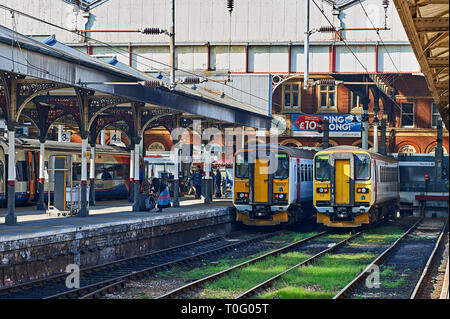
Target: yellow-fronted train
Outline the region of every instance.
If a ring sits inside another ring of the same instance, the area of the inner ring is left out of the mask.
[[[316,209],[317,222],[332,227],[356,227],[366,224],[371,224],[398,211],[399,193],[399,175],[398,162],[394,158],[353,146],[336,146],[317,152],[314,158],[314,205]]]
[[[262,226],[284,224],[291,224],[304,218],[311,217],[313,210],[312,204],[313,192],[313,158],[315,151],[283,146],[258,145],[257,149],[248,148],[236,152],[234,159],[233,203],[236,209],[236,220],[247,225],[257,225]],[[265,148],[265,153],[258,151]]]

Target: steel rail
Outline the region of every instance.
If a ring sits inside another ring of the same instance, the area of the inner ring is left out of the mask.
[[[418,299],[419,294],[421,291],[423,287],[425,277],[428,275],[432,267],[431,266],[432,262],[434,261],[437,256],[436,253],[440,245],[442,244],[445,232],[445,230],[447,226],[447,221],[446,221],[443,226],[440,234],[437,240],[433,250],[430,255],[428,260],[418,281],[413,291],[410,296],[410,299]]]
[[[160,271],[176,265],[192,262],[200,258],[223,251],[229,250],[244,245],[250,244],[256,241],[260,241],[280,233],[280,231],[266,234],[246,240],[229,244],[218,248],[211,249],[205,252],[190,256],[181,258],[157,265],[138,270],[125,275],[119,276],[75,289],[73,289],[49,296],[48,296],[43,299],[49,299],[66,298],[72,296],[78,296],[78,298],[83,298],[87,296],[92,296],[97,295],[104,290],[113,288],[114,286],[118,286],[123,281],[139,277],[152,272]],[[106,263],[106,267],[110,267],[110,265]],[[94,289],[95,294],[91,295]]]
[[[348,284],[335,295],[332,299],[339,299],[343,298],[347,295],[359,285],[362,281],[364,279],[370,274],[370,271],[374,265],[376,265],[384,259],[403,239],[423,221],[423,217],[415,223],[399,238],[390,246],[370,263],[365,269]]]
[[[304,243],[313,239],[324,235],[328,233],[328,231],[324,231],[309,237],[302,239],[290,244],[275,250],[236,265],[224,270],[205,277],[187,284],[169,292],[159,296],[153,299],[159,299],[172,298],[185,292],[201,285],[209,281],[213,281],[226,274],[232,271],[265,259],[272,256],[275,256],[290,250]]]
[[[88,272],[105,267],[113,266],[121,263],[125,263],[130,262],[137,259],[149,257],[153,255],[163,254],[169,252],[174,251],[191,246],[193,246],[215,240],[221,238],[221,236],[213,236],[215,237],[208,238],[193,242],[191,242],[173,247],[168,248],[152,252],[142,255],[121,259],[114,261],[84,268],[80,269],[80,273]],[[43,283],[57,280],[67,276],[69,273],[62,273],[53,275],[46,277],[9,286],[0,288],[0,296],[4,295],[21,290],[26,289],[43,284]]]
[[[104,294],[107,291],[112,290],[118,287],[119,286],[125,286],[123,285],[127,282],[124,280],[120,280],[122,281],[115,282],[106,286],[96,290],[92,292],[80,297],[79,299],[88,299],[95,298],[96,296]]]
[[[304,261],[301,262],[278,274],[246,291],[234,299],[242,299],[250,296],[255,294],[262,289],[263,289],[270,285],[275,281],[287,273],[295,269],[309,264],[315,261],[322,256],[329,253],[345,244],[350,241],[361,235],[363,231],[357,233],[322,251],[318,253]]]
[[[445,273],[444,278],[443,284],[441,289],[441,293],[439,299],[449,299],[449,262],[447,259],[447,264]]]

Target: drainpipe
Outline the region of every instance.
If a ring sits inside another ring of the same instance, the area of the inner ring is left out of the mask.
[[[386,140],[386,120],[382,115],[381,120],[381,126],[380,130],[381,130],[380,138],[379,153],[383,155],[386,155],[387,153]]]
[[[304,89],[308,89],[309,85],[309,47],[310,27],[310,0],[306,0],[306,21],[305,42],[304,49],[305,61],[304,82]]]
[[[373,123],[374,133],[373,140],[374,148],[374,152],[379,152],[378,133],[378,126],[379,122],[378,115],[380,109],[379,108],[379,97],[377,96],[375,96],[374,101],[374,118]]]
[[[171,0],[171,24],[169,32],[170,34],[169,54],[170,74],[170,89],[174,89],[175,85],[175,0]]]
[[[443,148],[442,143],[443,133],[442,120],[439,120],[437,124],[437,145],[435,151],[435,158],[436,182],[438,183],[441,181],[442,177],[442,172],[443,166],[442,168],[443,154]]]
[[[362,121],[362,148],[364,149],[368,149],[368,144],[369,126],[368,107],[369,103],[369,99],[365,97],[365,98],[362,99],[363,108]]]

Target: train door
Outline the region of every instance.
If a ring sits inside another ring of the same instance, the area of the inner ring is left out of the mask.
[[[253,182],[254,188],[254,197],[253,201],[256,203],[265,203],[269,202],[269,159],[263,158],[257,158],[254,167],[254,178]]]
[[[336,159],[335,162],[335,204],[350,204],[350,160],[344,159]]]
[[[36,170],[37,172],[36,165],[36,152],[28,151],[26,155],[28,174],[28,188],[30,196],[29,197],[31,201],[35,200],[35,196],[37,192],[37,182]]]

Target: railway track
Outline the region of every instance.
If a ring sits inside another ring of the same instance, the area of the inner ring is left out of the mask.
[[[208,282],[212,282],[233,271],[263,260],[267,259],[268,257],[275,256],[288,252],[296,248],[328,233],[329,232],[322,232],[322,233],[309,237],[297,242],[274,251],[234,266],[222,271],[195,281],[173,290],[157,297],[154,299],[166,299],[179,297],[196,289]],[[320,258],[335,251],[363,234],[366,231],[360,231],[344,239],[339,242],[322,249],[307,259],[266,280],[238,295],[236,299],[248,298],[259,293],[260,291],[265,290],[287,273],[297,268],[311,264]]]
[[[64,273],[0,289],[0,299],[44,299],[67,298],[93,298],[124,285],[127,280],[138,278],[151,273],[167,269],[176,265],[187,265],[211,256],[231,251],[237,248],[259,242],[281,233],[277,231],[248,239],[231,241],[219,236],[185,244],[135,257],[123,259],[95,266],[80,269],[80,288],[70,289],[66,286],[66,279],[69,274]]]
[[[425,282],[430,279],[430,274],[432,270],[434,264],[438,262],[438,256],[437,252],[440,247],[444,244],[445,230],[448,226],[448,223],[445,223],[433,249],[425,266],[419,280],[416,285],[409,299],[420,299],[422,295],[425,286]],[[448,262],[447,267],[448,269]]]
[[[363,285],[372,273],[374,269],[380,270],[382,265],[386,265],[389,260],[395,253],[399,254],[399,247],[407,241],[411,237],[415,237],[414,233],[419,231],[420,227],[427,227],[423,225],[426,220],[422,218],[409,228],[406,232],[384,251],[380,254],[357,276],[347,285],[332,298],[337,299],[351,298],[357,296],[381,298],[383,296],[377,295],[368,295],[366,291],[370,288],[363,288]],[[444,233],[449,221],[445,221],[440,229],[437,229],[438,236],[433,248],[417,282],[409,296],[410,299],[414,299],[418,297],[425,281],[424,281],[430,270],[430,266],[434,261],[437,255],[436,252],[438,248],[443,242]],[[407,263],[406,263],[401,267],[406,267]],[[366,292],[365,296],[361,290]],[[381,283],[378,282],[378,289]],[[412,258],[415,260],[418,258]]]
[[[189,291],[193,290],[208,282],[216,280],[221,277],[237,269],[250,265],[268,258],[269,257],[275,256],[291,251],[304,244],[310,241],[319,237],[323,236],[329,232],[323,231],[307,238],[302,239],[290,244],[284,246],[280,248],[269,252],[262,255],[241,263],[219,272],[211,275],[192,282],[157,297],[154,299],[171,299],[184,294]]]

